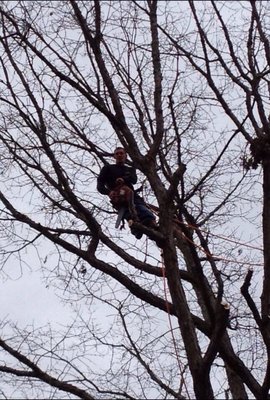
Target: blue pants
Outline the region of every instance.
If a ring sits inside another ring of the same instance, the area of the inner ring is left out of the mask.
[[[155,217],[154,215],[145,204],[140,201],[141,202],[136,202],[136,200],[135,199],[134,203],[138,218],[140,221],[142,223],[147,225],[147,223],[151,221],[155,221]],[[124,218],[127,220],[131,219],[132,216],[131,215],[129,210],[127,209],[124,215]]]

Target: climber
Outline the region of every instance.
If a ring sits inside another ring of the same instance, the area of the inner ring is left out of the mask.
[[[106,164],[101,170],[97,179],[97,189],[101,194],[109,196],[112,204],[117,210],[123,209],[122,219],[129,221],[138,219],[137,220],[146,226],[152,228],[157,228],[155,217],[143,200],[134,189],[133,185],[137,182],[136,168],[125,165],[127,157],[125,149],[121,147],[117,147],[114,151],[115,164]],[[131,225],[131,233],[138,239],[142,238],[143,233]],[[121,191],[122,190],[123,195],[121,198]]]

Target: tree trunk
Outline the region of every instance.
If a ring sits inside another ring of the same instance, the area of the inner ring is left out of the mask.
[[[269,325],[270,305],[270,160],[264,160],[262,164],[263,170],[263,212],[262,216],[263,234],[263,246],[264,264],[264,268],[263,287],[261,299],[262,313],[262,317],[264,325]]]
[[[248,399],[248,397],[243,382],[239,376],[227,365],[225,365],[226,367],[226,371],[228,379],[229,386],[232,396],[233,400],[243,400]]]

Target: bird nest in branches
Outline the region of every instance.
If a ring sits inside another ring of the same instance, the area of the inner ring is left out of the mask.
[[[243,159],[243,164],[244,168],[248,170],[251,169],[256,169],[257,167],[265,162],[269,162],[270,160],[270,138],[268,135],[264,134],[263,136],[257,137],[253,139],[250,145],[250,148],[251,156],[245,156]]]

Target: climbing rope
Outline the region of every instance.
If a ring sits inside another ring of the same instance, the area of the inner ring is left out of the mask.
[[[211,254],[204,249],[201,245],[197,244],[186,236],[183,232],[180,232],[181,235],[183,239],[184,239],[200,250],[208,257],[209,257],[213,258],[219,261],[229,262],[231,263],[235,263],[243,265],[251,266],[252,267],[256,266],[260,266],[260,267],[264,265],[263,263],[254,263],[245,261],[241,261],[227,258],[220,256],[216,256],[218,255]]]

